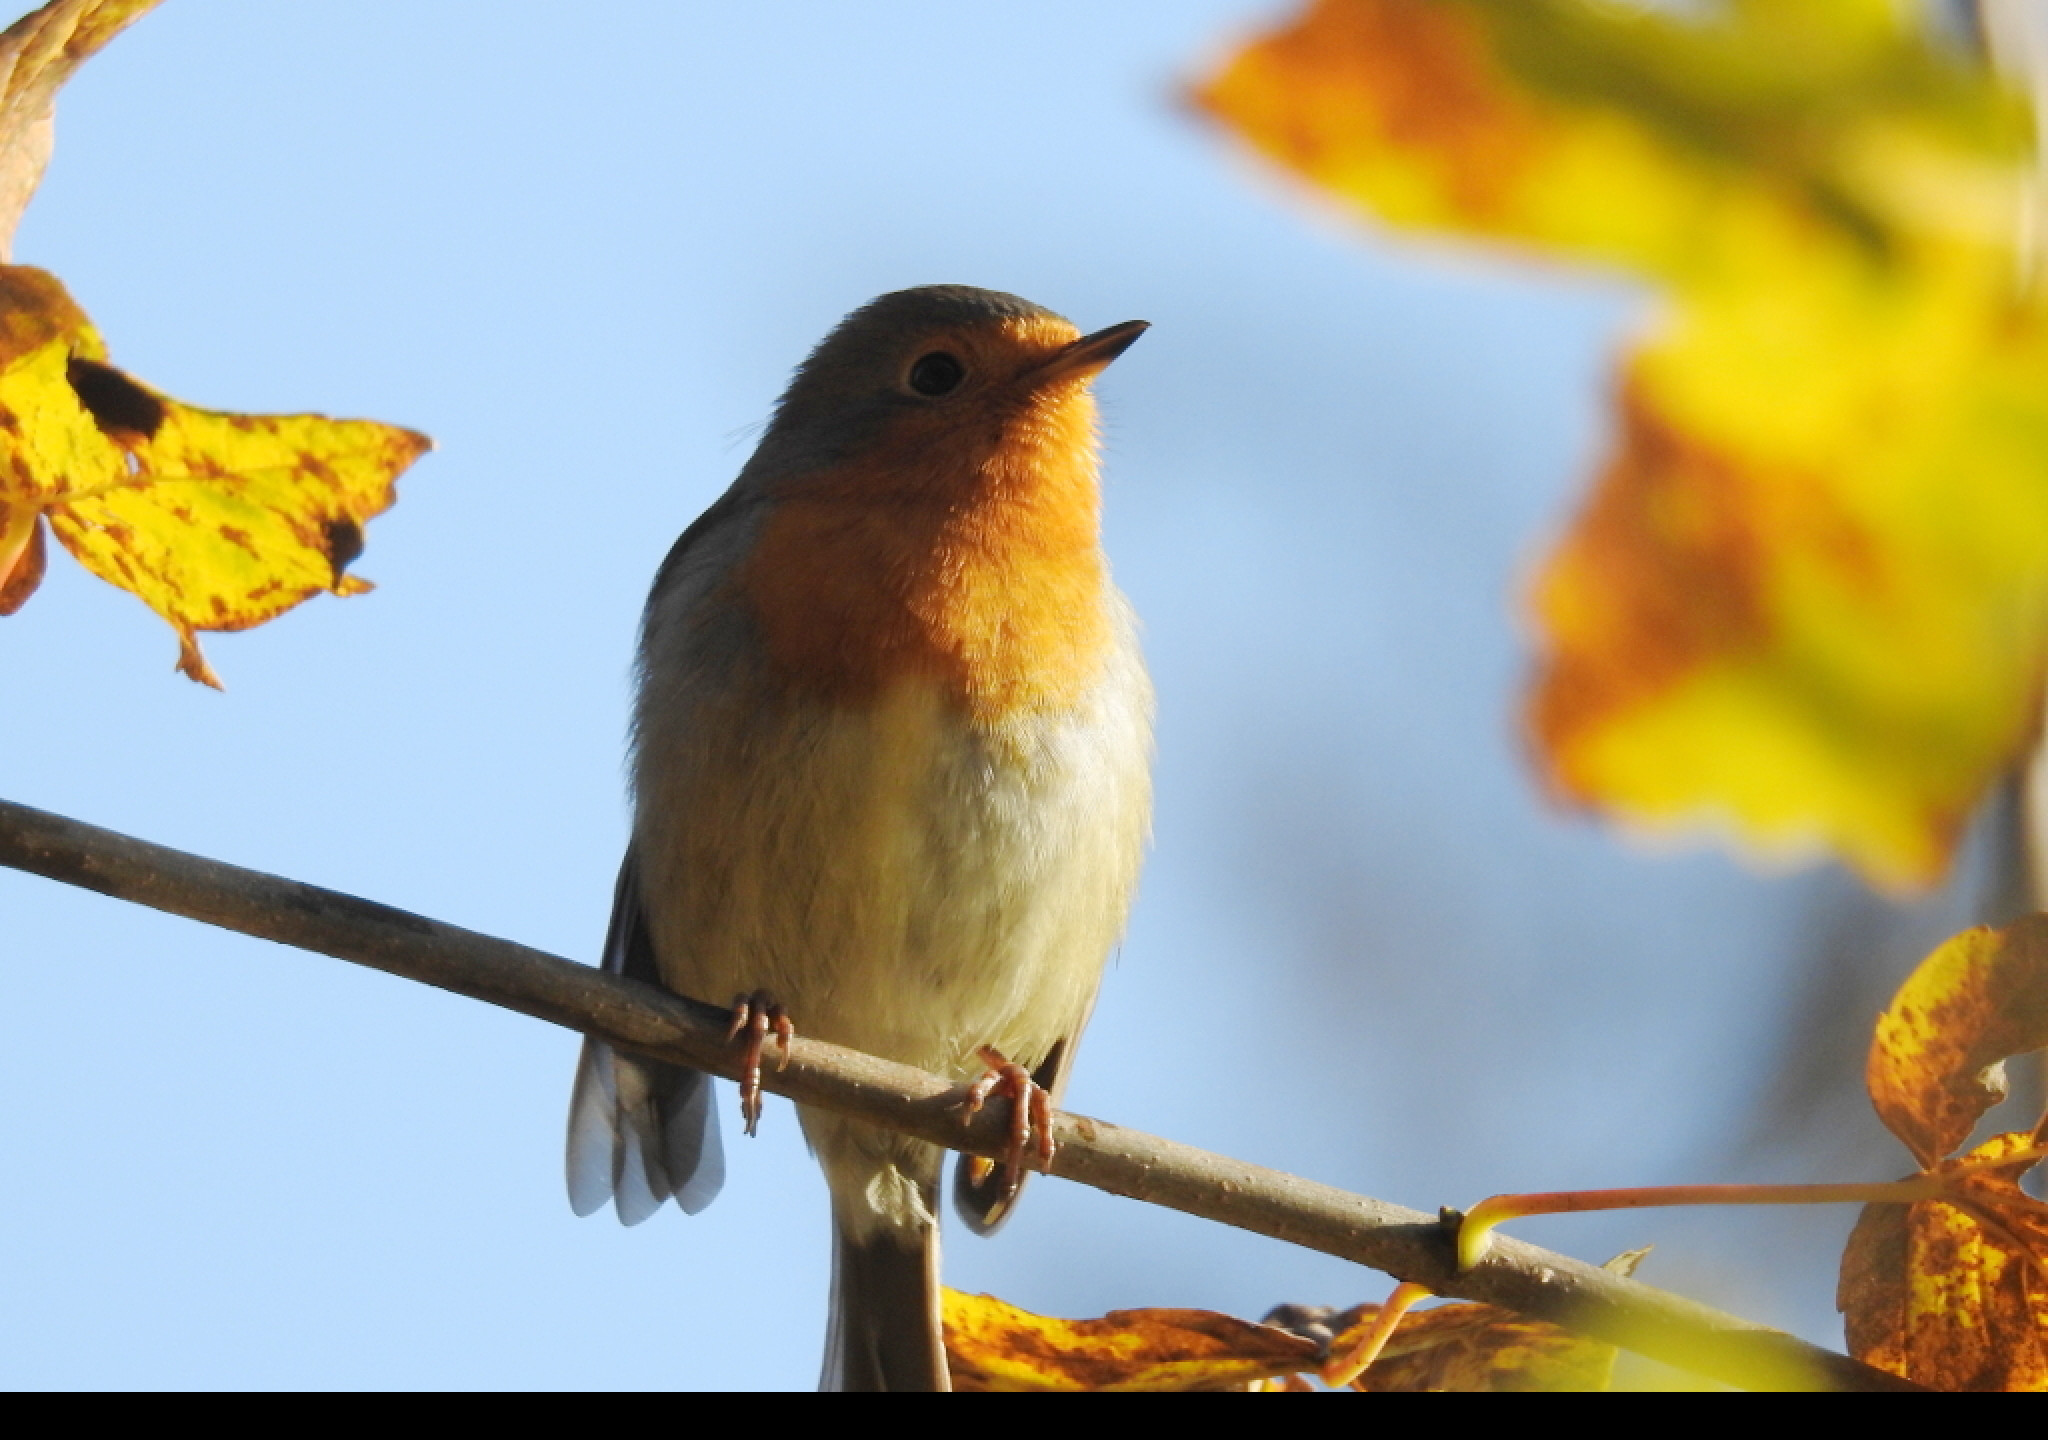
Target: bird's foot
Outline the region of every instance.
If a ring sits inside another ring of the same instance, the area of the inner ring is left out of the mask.
[[[761,1087],[762,1060],[770,1032],[776,1037],[778,1051],[777,1070],[785,1068],[788,1062],[794,1027],[783,1008],[765,992],[758,991],[736,997],[727,1038],[730,1042],[744,1035],[742,1068],[739,1079],[741,1106],[747,1136],[755,1135],[762,1108]]]
[[[1039,1169],[1048,1171],[1056,1150],[1051,1121],[1052,1108],[1049,1092],[1037,1083],[1028,1069],[1013,1062],[992,1046],[982,1046],[976,1052],[989,1068],[969,1086],[961,1105],[963,1126],[971,1122],[989,1096],[1000,1093],[1012,1101],[1009,1143],[1002,1160],[1004,1184],[1014,1183],[1020,1175],[1027,1150],[1035,1145]]]

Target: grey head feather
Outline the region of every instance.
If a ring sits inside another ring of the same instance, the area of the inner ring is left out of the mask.
[[[904,369],[928,343],[949,332],[1016,319],[1064,318],[1017,295],[962,285],[933,285],[887,293],[849,313],[798,367],[736,489],[753,480],[827,466],[860,449],[890,413],[916,402],[897,387]]]

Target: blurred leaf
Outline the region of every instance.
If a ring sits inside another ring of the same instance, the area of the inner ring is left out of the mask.
[[[344,571],[363,548],[363,525],[395,502],[395,478],[430,445],[420,434],[373,422],[222,414],[186,407],[105,364],[105,346],[91,324],[52,275],[25,267],[0,267],[0,615],[21,608],[41,578],[44,522],[88,569],[140,597],[177,629],[181,670],[197,681],[219,685],[196,644],[196,630],[242,630],[271,618],[321,590],[349,596],[370,587]]]
[[[6,259],[21,215],[39,183],[51,153],[55,94],[81,63],[156,4],[159,0],[54,0],[0,32],[0,260]]]
[[[1286,1331],[1200,1310],[1158,1309],[1113,1312],[1098,1320],[1069,1321],[1036,1316],[986,1295],[972,1296],[948,1289],[942,1298],[946,1341],[956,1389],[987,1391],[1213,1391],[1237,1389],[1314,1366],[1322,1347]]]
[[[1907,979],[1878,1020],[1866,1068],[1867,1085],[1880,1116],[1927,1170],[1966,1141],[1978,1120],[2007,1094],[2001,1061],[2048,1045],[2048,916],[2035,914],[1999,931],[1982,926],[1953,937],[1928,956]]]
[[[2048,308],[2016,249],[2030,145],[2026,107],[1980,68],[1929,43],[1913,7],[1882,0],[1726,0],[1685,13],[1580,0],[1321,0],[1229,61],[1196,98],[1255,148],[1344,201],[1398,226],[1507,241],[1526,251],[1628,270],[1667,290],[1655,326],[1622,365],[1613,452],[1577,525],[1544,567],[1533,593],[1544,652],[1528,710],[1537,751],[1560,794],[1644,824],[1729,823],[1751,847],[1773,852],[1828,845],[1884,886],[1923,887],[1943,873],[1965,816],[2031,736],[2048,638]]]
[[[1951,1200],[1929,1200],[1911,1205],[1872,1205],[1864,1208],[1844,1254],[1838,1293],[1851,1353],[1867,1363],[1936,1388],[1975,1391],[2048,1390],[2048,1207],[2021,1192],[2017,1178],[2039,1160],[2029,1154],[2013,1167],[1981,1169],[1958,1178]],[[1961,1164],[1990,1162],[2040,1146],[2041,1135],[2019,1132],[2000,1135],[1961,1158]],[[1949,1161],[1937,1168],[1953,1175],[1959,1162]]]

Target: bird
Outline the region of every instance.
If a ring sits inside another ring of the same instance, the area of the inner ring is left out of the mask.
[[[726,492],[684,531],[659,568],[642,616],[629,764],[633,817],[603,952],[603,967],[733,1011],[746,1131],[756,1126],[764,1049],[798,1032],[959,1080],[965,1114],[997,1091],[1011,1099],[1013,1147],[1005,1163],[962,1157],[955,1171],[955,1205],[972,1230],[988,1234],[1010,1213],[1023,1182],[1026,1140],[1049,1160],[1048,1110],[1064,1088],[1107,961],[1122,938],[1150,831],[1154,696],[1131,607],[1112,580],[1102,543],[1095,378],[1149,327],[1135,320],[1085,334],[1061,316],[1012,294],[942,284],[887,293],[847,315],[796,370],[753,454]],[[823,1385],[846,1390],[948,1390],[939,1278],[940,1147],[815,1108],[798,1107],[801,1128],[827,1179],[835,1244]],[[712,1200],[724,1172],[708,1076],[622,1054],[586,1039],[572,1092],[567,1164],[572,1209],[588,1215],[610,1202],[626,1225],[648,1218],[670,1198],[693,1214]]]

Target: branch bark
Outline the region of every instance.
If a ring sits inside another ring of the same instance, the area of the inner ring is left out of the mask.
[[[1435,1217],[1075,1114],[1057,1113],[1055,1175],[1357,1262],[1447,1296],[1502,1305],[1744,1388],[1891,1390],[1920,1388],[1840,1354],[1522,1242],[1496,1236],[1485,1258],[1467,1273],[1456,1271],[1452,1233]],[[725,1038],[727,1012],[526,947],[339,893],[188,854],[0,800],[0,864],[239,932],[375,968],[571,1028],[640,1054],[732,1078],[738,1054]],[[971,1153],[1000,1157],[1008,1134],[1004,1106],[992,1106],[963,1126],[954,1082],[886,1060],[798,1037],[786,1069],[765,1074],[764,1089]]]

